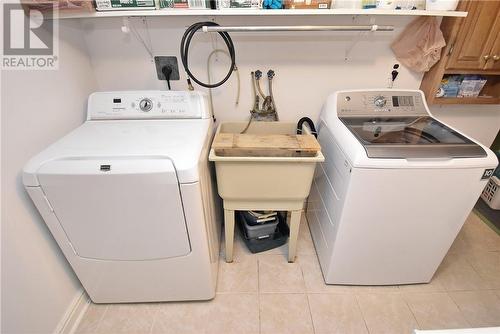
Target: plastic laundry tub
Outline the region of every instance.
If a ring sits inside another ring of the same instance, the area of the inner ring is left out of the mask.
[[[208,159],[215,162],[218,192],[224,201],[224,209],[249,210],[257,209],[264,210],[279,210],[283,208],[287,210],[302,210],[303,202],[309,194],[316,164],[325,160],[320,150],[314,157],[282,157],[218,156],[212,148]],[[284,122],[252,122],[246,132],[248,134],[296,134],[296,124]],[[218,133],[241,133],[246,126],[246,122],[220,124],[217,130]]]

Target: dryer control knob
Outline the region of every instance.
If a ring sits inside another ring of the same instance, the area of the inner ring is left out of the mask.
[[[381,108],[385,106],[387,102],[385,98],[386,97],[381,96],[377,96],[376,98],[375,96],[374,102],[375,106]]]
[[[148,112],[152,109],[153,105],[152,101],[146,97],[139,102],[139,106],[140,110],[144,112]]]

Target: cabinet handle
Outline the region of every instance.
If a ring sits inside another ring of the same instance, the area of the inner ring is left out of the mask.
[[[486,62],[487,61],[490,59],[490,55],[484,55],[483,58]]]
[[[492,57],[494,61],[498,61],[500,58],[500,56],[499,55],[495,55]]]

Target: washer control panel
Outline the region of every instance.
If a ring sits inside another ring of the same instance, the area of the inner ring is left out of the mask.
[[[345,91],[337,93],[337,114],[342,117],[357,116],[410,116],[429,115],[423,102],[424,96],[422,92],[418,91],[401,91],[389,89],[385,90],[354,91],[350,92]]]
[[[120,92],[98,92],[90,95],[88,103],[88,120],[124,119],[167,119],[190,118],[196,119],[210,117],[208,101],[205,94],[197,91],[124,91]]]

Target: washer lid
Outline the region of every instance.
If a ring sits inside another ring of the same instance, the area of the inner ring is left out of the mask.
[[[407,117],[339,117],[340,119],[364,147],[369,158],[474,158],[487,156],[486,152],[479,146],[464,136],[429,116],[409,116]]]
[[[184,183],[196,182],[199,178],[198,163],[205,148],[208,149],[212,119],[192,119],[174,120],[122,120],[88,121],[31,159],[24,168],[23,181],[26,186],[38,186],[37,173],[41,165],[48,161],[66,158],[122,158],[144,156],[169,158],[175,168],[179,182]]]

